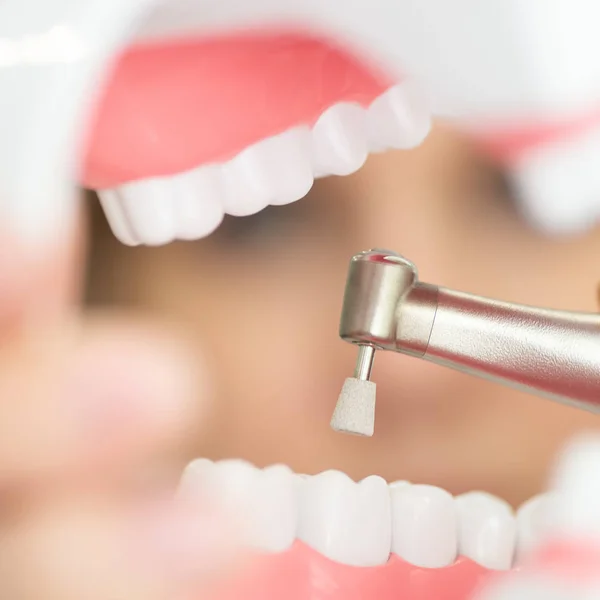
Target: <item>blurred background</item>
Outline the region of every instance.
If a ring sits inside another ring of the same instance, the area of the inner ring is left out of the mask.
[[[177,470],[193,457],[244,458],[262,466],[282,461],[303,474],[338,468],[358,479],[375,473],[391,481],[402,479],[438,485],[455,494],[478,489],[494,493],[517,505],[544,488],[548,468],[559,446],[575,431],[599,426],[590,415],[403,356],[378,353],[372,377],[378,388],[378,408],[375,438],[365,439],[342,436],[329,430],[329,420],[344,378],[352,375],[356,349],[338,339],[337,331],[348,262],[353,253],[376,246],[398,251],[416,263],[422,280],[502,299],[557,308],[596,311],[600,230],[596,229],[571,237],[549,237],[533,227],[522,217],[522,206],[504,171],[453,130],[438,124],[420,149],[371,156],[363,169],[349,177],[318,180],[305,200],[243,218],[227,217],[220,229],[207,239],[155,248],[127,248],[113,239],[96,200],[92,200],[87,303],[93,308],[120,307],[162,318],[187,332],[197,349],[199,368],[208,369],[214,398],[209,416],[182,441],[176,455],[164,459]]]

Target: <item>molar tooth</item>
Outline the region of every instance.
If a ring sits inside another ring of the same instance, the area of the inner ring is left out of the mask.
[[[372,566],[387,563],[391,545],[391,511],[389,491],[385,480],[376,476],[369,477],[357,484],[346,475],[338,471],[329,471],[305,479],[299,487],[299,514],[298,537],[318,551],[334,561],[356,566]]]
[[[220,180],[218,169],[210,166],[197,169],[171,177],[173,210],[175,215],[177,239],[186,240],[192,240],[204,238],[216,230],[221,223],[224,217],[222,184]]]
[[[390,149],[411,149],[421,144],[428,134],[431,128],[431,113],[425,97],[411,81],[408,80],[391,88],[372,103],[367,112],[367,123],[369,146],[370,152],[380,152]]]
[[[177,239],[189,240],[202,238],[214,231],[222,221],[224,214],[222,206],[222,192],[217,170],[210,167],[204,167],[173,176],[132,182],[111,190],[101,190],[98,194],[108,220],[117,238],[127,245],[137,245],[141,243],[149,245],[162,245]]]
[[[517,549],[516,547],[517,561],[520,562],[539,546],[548,532],[550,523],[550,516],[549,511],[552,510],[552,504],[555,500],[554,494],[546,493],[535,496],[527,501],[518,509],[516,517],[517,527]]]
[[[127,215],[130,226],[136,238],[141,242],[148,245],[160,245],[168,243],[175,239],[176,229],[175,217],[172,200],[172,192],[168,179],[150,179],[137,181],[122,185],[115,191],[120,200],[123,211]]]
[[[257,175],[262,177],[264,187],[268,192],[270,204],[275,205],[284,205],[295,201],[305,196],[310,190],[314,181],[312,172],[311,157],[311,140],[309,128],[299,127],[270,138],[260,143],[256,148],[257,156]]]
[[[250,216],[259,212],[268,206],[269,202],[267,191],[261,186],[261,182],[254,172],[256,165],[249,148],[243,151],[234,158],[221,166],[226,191],[224,201],[225,212],[230,215],[238,217]]]
[[[112,231],[119,241],[128,246],[138,246],[140,242],[131,225],[129,216],[125,210],[118,191],[113,189],[107,189],[97,191],[99,200]]]
[[[261,141],[246,149],[223,167],[228,176],[229,192],[226,204],[227,213],[236,216],[245,216],[257,212],[270,204],[281,205],[296,201],[306,195],[312,186],[313,180],[310,149],[310,133],[308,129],[299,127]]]
[[[294,475],[290,469],[282,465],[275,465],[261,470],[244,461],[238,460],[227,460],[216,463],[202,458],[191,463],[184,472],[179,492],[185,497],[205,497],[242,518],[248,543],[259,550],[270,552],[281,552],[291,547],[295,538],[298,515]]]
[[[365,110],[357,104],[347,103],[340,103],[326,110],[319,118],[313,128],[312,135],[313,169],[316,177],[331,175],[348,175],[360,169],[366,161],[368,154],[366,116]]]
[[[505,570],[511,567],[513,559],[516,537],[516,521],[511,507],[505,502],[489,494],[478,492],[472,492],[456,497],[455,502],[458,515],[458,547],[459,553],[490,569]]]
[[[452,564],[456,558],[458,541],[456,508],[452,495],[437,487],[426,485],[409,485],[402,481],[390,486],[392,513],[392,552],[414,565],[426,568],[440,568]]]

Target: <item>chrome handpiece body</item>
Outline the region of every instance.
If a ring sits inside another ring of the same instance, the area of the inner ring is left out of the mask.
[[[600,413],[600,315],[531,307],[482,297],[419,282],[416,268],[410,261],[392,252],[373,250],[353,256],[350,265],[340,327],[340,336],[347,341],[381,350],[398,352],[511,386],[528,392],[591,411]]]

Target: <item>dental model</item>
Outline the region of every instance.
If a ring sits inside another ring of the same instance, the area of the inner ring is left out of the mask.
[[[242,216],[302,198],[318,176],[350,174],[360,168],[370,152],[414,148],[427,136],[431,117],[447,118],[507,164],[520,194],[522,212],[544,231],[572,234],[593,225],[600,217],[600,177],[596,162],[600,149],[599,2],[593,0],[202,0],[3,0],[0,4],[0,210],[3,226],[39,251],[61,239],[75,216],[78,184],[97,190],[115,235],[127,245],[159,244],[208,236],[227,214]],[[182,494],[207,482],[216,495],[241,504],[252,516],[250,538],[256,549],[269,554],[264,569],[231,593],[231,598],[386,598],[464,600],[497,571],[523,565],[541,544],[552,502],[548,495],[533,499],[514,514],[505,501],[477,492],[455,498],[438,488],[370,477],[358,483],[336,471],[303,478],[278,465],[261,471],[245,463],[197,461],[185,473]],[[458,301],[514,316],[513,307],[419,284],[409,262],[389,254],[389,264],[356,261],[357,272],[375,267],[382,278],[377,286],[361,288],[374,293],[392,286],[390,299],[358,296],[385,319],[373,323],[349,306],[347,337],[363,343],[355,379],[346,384],[333,427],[372,434],[375,396],[369,373],[375,340],[397,350],[393,313],[405,289],[399,342],[403,351],[511,381],[556,398],[592,403],[597,381],[598,339],[589,335],[594,318],[523,308],[516,313],[532,326],[530,339],[512,319],[506,331],[490,331],[518,343],[510,364],[484,336],[492,323],[476,310],[468,320],[453,308]],[[565,475],[565,488],[581,496],[581,523],[566,522],[563,536],[598,541],[600,495],[593,486],[600,463],[597,453],[580,451],[564,472],[593,469],[581,485]],[[491,600],[546,599],[545,590],[516,581],[516,588],[494,590]],[[573,363],[562,362],[553,342],[578,325],[582,347],[571,347]],[[566,378],[546,381],[539,367],[550,365]],[[431,339],[425,338],[436,308],[449,319],[434,324]],[[574,545],[563,547],[563,557],[581,558]],[[456,327],[462,338],[432,337]],[[586,565],[600,566],[600,558],[590,550]],[[464,337],[478,348],[469,361]],[[578,598],[571,586],[564,597]],[[542,320],[550,329],[537,331]]]
[[[346,381],[331,423],[333,429],[361,435],[372,435],[375,415],[375,390],[369,379],[376,349],[398,352],[515,387],[600,414],[600,315],[537,308],[484,298],[419,282],[416,267],[403,257],[392,252],[373,250],[352,257],[348,276],[340,326],[340,335],[344,340],[360,345],[355,377]]]

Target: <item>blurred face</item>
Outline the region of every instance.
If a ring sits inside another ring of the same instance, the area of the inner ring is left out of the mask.
[[[338,339],[337,330],[348,261],[355,252],[376,246],[398,251],[417,264],[421,280],[502,299],[563,309],[596,310],[595,256],[600,252],[600,235],[596,232],[574,240],[547,239],[528,228],[498,173],[451,132],[438,128],[419,150],[373,156],[357,175],[319,181],[307,198],[289,206],[269,209],[253,217],[228,220],[213,236],[201,242],[177,244],[157,249],[121,250],[113,270],[127,279],[127,294],[140,306],[153,309],[182,323],[196,340],[200,361],[209,365],[217,400],[206,428],[191,444],[187,458],[203,455],[211,458],[242,457],[262,466],[276,462],[288,463],[296,472],[312,473],[333,467],[358,478],[377,473],[390,481],[401,479],[438,485],[455,494],[481,488],[517,504],[541,489],[549,462],[566,437],[576,430],[597,424],[590,415],[401,355],[378,353],[373,374],[378,389],[376,433],[372,440],[342,436],[329,430],[329,420],[342,383],[353,371],[356,349]]]

